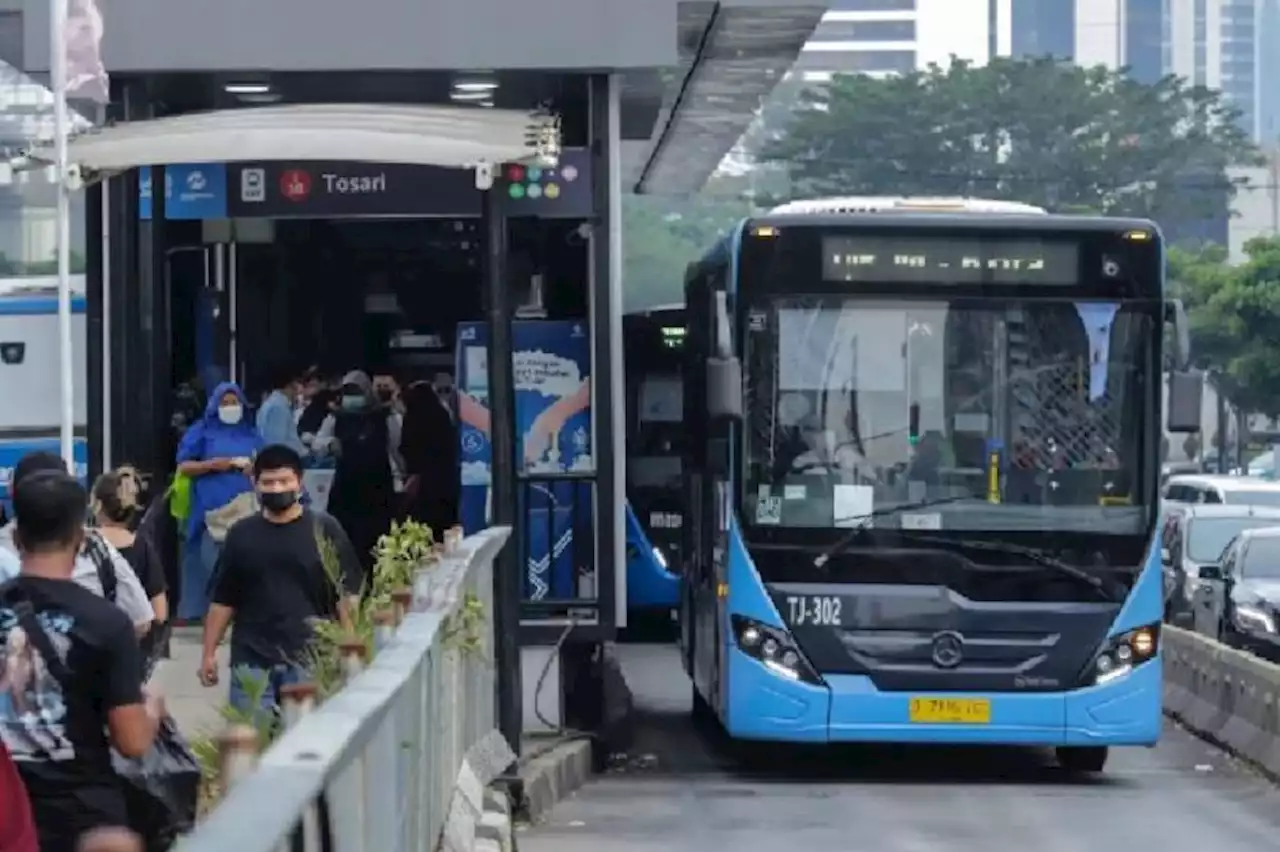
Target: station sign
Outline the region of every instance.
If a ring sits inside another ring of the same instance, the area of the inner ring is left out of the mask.
[[[203,165],[177,164],[166,166],[166,219],[183,220],[234,218],[314,218],[368,216],[476,217],[481,213],[483,194],[476,188],[472,170],[437,167],[355,162],[284,162],[279,161]],[[547,218],[589,218],[594,211],[590,152],[582,149],[564,150],[558,165],[548,169],[508,163],[495,177],[494,189],[505,215]],[[143,168],[140,175],[140,218],[151,218],[151,170]]]

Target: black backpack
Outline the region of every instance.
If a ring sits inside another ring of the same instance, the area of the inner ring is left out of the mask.
[[[82,554],[93,561],[101,585],[103,598],[112,603],[116,603],[118,581],[114,563],[109,548],[96,531],[87,529]]]

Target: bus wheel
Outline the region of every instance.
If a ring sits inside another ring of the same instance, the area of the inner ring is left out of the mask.
[[[691,717],[695,728],[707,731],[714,730],[719,724],[714,710],[710,704],[700,693],[695,685],[691,684]]]
[[[1108,758],[1108,747],[1060,747],[1056,749],[1056,758],[1060,766],[1069,773],[1089,774],[1102,772]]]

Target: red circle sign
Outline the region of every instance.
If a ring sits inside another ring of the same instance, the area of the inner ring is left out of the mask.
[[[309,196],[311,189],[311,176],[306,171],[294,169],[284,171],[280,178],[280,191],[285,198],[294,201],[301,201]]]

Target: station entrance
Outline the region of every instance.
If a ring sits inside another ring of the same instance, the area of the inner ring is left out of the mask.
[[[233,160],[238,151],[229,141],[224,160],[211,163],[208,137],[199,139],[200,159],[174,163],[181,144],[141,140],[137,166],[93,185],[89,201],[88,299],[90,360],[89,399],[91,469],[133,462],[163,486],[171,473],[185,387],[225,377],[241,384],[253,401],[266,390],[268,367],[286,358],[336,375],[350,369],[394,373],[403,383],[449,374],[459,392],[480,401],[493,415],[492,434],[475,435],[459,422],[460,513],[471,530],[493,522],[514,527],[502,596],[518,615],[523,645],[547,645],[571,628],[574,646],[588,648],[613,636],[618,614],[622,478],[613,449],[621,424],[620,290],[616,279],[617,95],[608,76],[587,77],[584,115],[564,121],[563,148],[552,165],[528,161],[497,164],[487,183],[467,169],[378,160],[375,152],[337,160],[342,147],[292,136],[291,150],[313,145],[315,152],[293,160]],[[542,698],[543,711],[556,712],[559,694]],[[572,664],[551,683],[578,679]],[[550,428],[538,417],[553,409],[559,416]],[[167,163],[145,153],[148,146],[166,153]],[[497,420],[507,420],[506,452]]]

